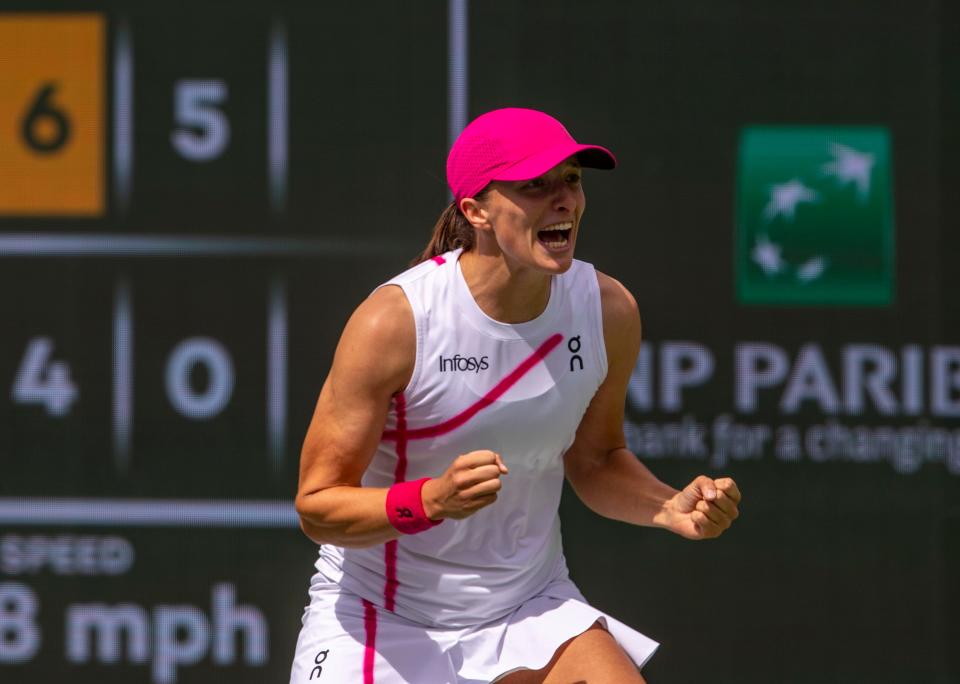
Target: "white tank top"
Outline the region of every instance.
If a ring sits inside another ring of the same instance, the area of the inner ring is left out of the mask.
[[[553,277],[548,305],[538,318],[521,324],[504,324],[485,316],[471,295],[458,265],[459,249],[419,264],[384,284],[401,286],[413,310],[417,337],[415,365],[409,385],[392,400],[382,438],[361,483],[365,486],[388,487],[397,482],[440,476],[458,455],[483,448],[499,453],[509,469],[496,502],[463,520],[450,519],[424,532],[363,550],[322,545],[317,566],[320,575],[380,606],[425,625],[462,627],[483,623],[506,614],[543,589],[554,578],[565,575],[558,511],[564,475],[562,455],[571,445],[584,412],[607,372],[599,289],[593,266],[576,260],[565,274]]]

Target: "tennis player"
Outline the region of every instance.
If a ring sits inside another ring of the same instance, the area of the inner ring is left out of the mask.
[[[717,537],[737,518],[740,493],[732,479],[700,476],[679,492],[658,480],[625,446],[622,426],[626,387],[640,347],[641,327],[635,299],[620,283],[573,257],[585,206],[581,168],[613,169],[616,159],[603,147],[578,144],[556,119],[532,109],[501,109],[482,115],[467,126],[450,151],[446,176],[455,201],[445,210],[419,263],[374,291],[358,308],[345,327],[304,443],[297,506],[304,532],[321,547],[292,667],[291,684],[442,684],[599,682],[621,684],[644,682],[639,670],[658,647],[654,641],[587,603],[569,577],[562,550],[558,508],[564,476],[587,506],[601,515],[639,525],[661,527],[693,540]]]

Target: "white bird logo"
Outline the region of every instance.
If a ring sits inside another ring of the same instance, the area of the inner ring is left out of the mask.
[[[827,259],[822,256],[816,256],[811,258],[798,268],[796,276],[800,281],[805,283],[810,282],[820,277],[826,269],[827,265]]]
[[[834,160],[823,165],[820,169],[824,175],[835,177],[839,185],[844,186],[852,182],[856,185],[859,201],[865,201],[868,197],[870,192],[871,174],[875,161],[874,155],[856,150],[848,146],[837,143],[829,143],[829,149]]]
[[[781,256],[781,246],[777,244],[770,242],[766,235],[759,235],[751,252],[752,258],[764,272],[768,276],[772,276],[779,273],[783,270],[785,263]]]
[[[768,222],[779,216],[783,216],[790,221],[794,220],[797,207],[801,202],[814,203],[819,201],[819,195],[814,189],[805,186],[799,179],[795,178],[785,183],[770,185],[770,199],[763,211],[763,216]]]

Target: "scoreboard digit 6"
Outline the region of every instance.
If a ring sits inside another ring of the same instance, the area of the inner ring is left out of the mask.
[[[43,215],[102,216],[105,210],[104,135],[104,82],[106,23],[100,14],[32,15],[0,15],[0,127],[0,215]]]

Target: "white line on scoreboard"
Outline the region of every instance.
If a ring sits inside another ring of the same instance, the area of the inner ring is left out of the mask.
[[[0,524],[9,525],[106,526],[131,527],[216,527],[239,528],[299,528],[299,518],[292,502],[275,500],[186,500],[162,499],[59,498],[0,497]]]
[[[285,429],[287,407],[286,403],[287,389],[286,385],[287,369],[287,305],[285,281],[277,275],[271,282],[268,300],[267,351],[267,412],[268,440],[267,449],[275,473],[282,473],[286,446],[286,434]]]
[[[114,464],[118,471],[125,474],[129,470],[133,416],[133,334],[131,289],[128,281],[123,277],[116,285],[114,307],[114,361],[113,365],[114,373],[113,384],[114,392],[113,421],[114,441]]]
[[[415,245],[387,239],[366,240],[359,238],[286,238],[167,236],[139,236],[108,234],[71,234],[0,233],[0,257],[118,257],[163,256],[181,257],[198,256],[268,256],[277,257],[391,255],[406,255],[416,251]]]
[[[133,139],[133,105],[134,101],[133,88],[133,56],[131,32],[126,18],[120,18],[117,23],[115,32],[114,65],[114,195],[118,211],[121,215],[125,214],[129,206],[132,189],[134,148]]]
[[[270,195],[271,207],[274,212],[283,212],[286,206],[287,190],[288,135],[288,85],[287,40],[284,22],[278,19],[274,21],[270,34],[268,57],[268,95],[267,118],[268,174],[270,186]]]
[[[468,122],[469,74],[468,51],[469,21],[468,0],[448,0],[448,148],[452,145]]]

